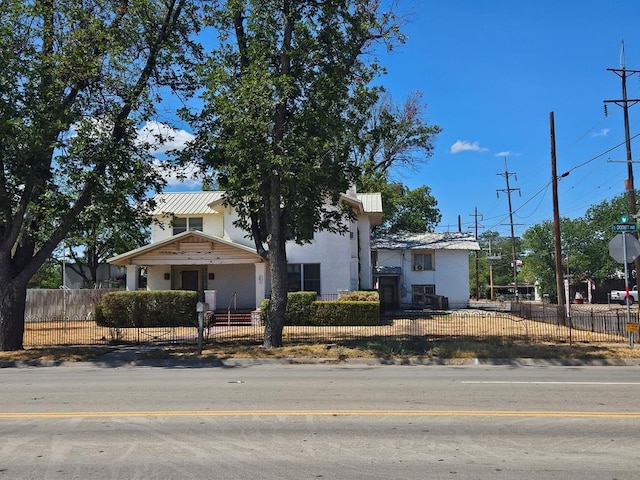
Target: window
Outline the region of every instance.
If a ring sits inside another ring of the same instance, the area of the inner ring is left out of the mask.
[[[433,252],[428,252],[430,253],[425,253],[413,254],[412,263],[412,271],[434,270]]]
[[[173,235],[177,235],[186,231],[203,231],[203,217],[175,217],[172,222],[173,231]]]
[[[415,304],[420,305],[431,304],[427,297],[429,295],[435,295],[435,285],[412,285],[412,303]]]
[[[320,295],[320,264],[287,264],[288,284],[288,291],[292,292],[299,291],[313,291]]]

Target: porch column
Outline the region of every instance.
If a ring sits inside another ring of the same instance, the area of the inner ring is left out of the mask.
[[[266,262],[254,263],[255,269],[255,285],[256,309],[260,308],[262,302],[265,298],[266,280]]]
[[[126,266],[126,290],[133,291],[137,290],[138,266],[130,264]]]

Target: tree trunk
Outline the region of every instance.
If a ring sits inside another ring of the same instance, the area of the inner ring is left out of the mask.
[[[0,351],[13,351],[23,349],[23,340],[25,325],[25,310],[27,290],[27,285],[8,280],[0,280]]]
[[[269,252],[270,258],[271,296],[265,328],[263,346],[267,348],[283,347],[283,331],[287,300],[288,287],[287,284],[287,264],[285,248],[285,242],[270,242]],[[276,245],[276,243],[281,243],[281,245]]]

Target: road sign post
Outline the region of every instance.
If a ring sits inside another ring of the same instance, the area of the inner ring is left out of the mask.
[[[631,315],[628,273],[628,263],[634,261],[640,254],[640,243],[635,237],[626,235],[628,233],[637,231],[637,223],[628,223],[624,222],[613,224],[613,231],[619,233],[609,242],[609,251],[611,256],[617,261],[623,263],[624,267],[625,288],[626,296],[626,323],[630,324]],[[629,340],[629,346],[633,348],[634,333],[628,330]]]

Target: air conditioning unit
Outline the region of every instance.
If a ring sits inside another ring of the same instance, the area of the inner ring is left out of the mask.
[[[417,264],[414,266],[414,270],[418,271],[422,271],[423,269],[423,265],[421,264]]]

